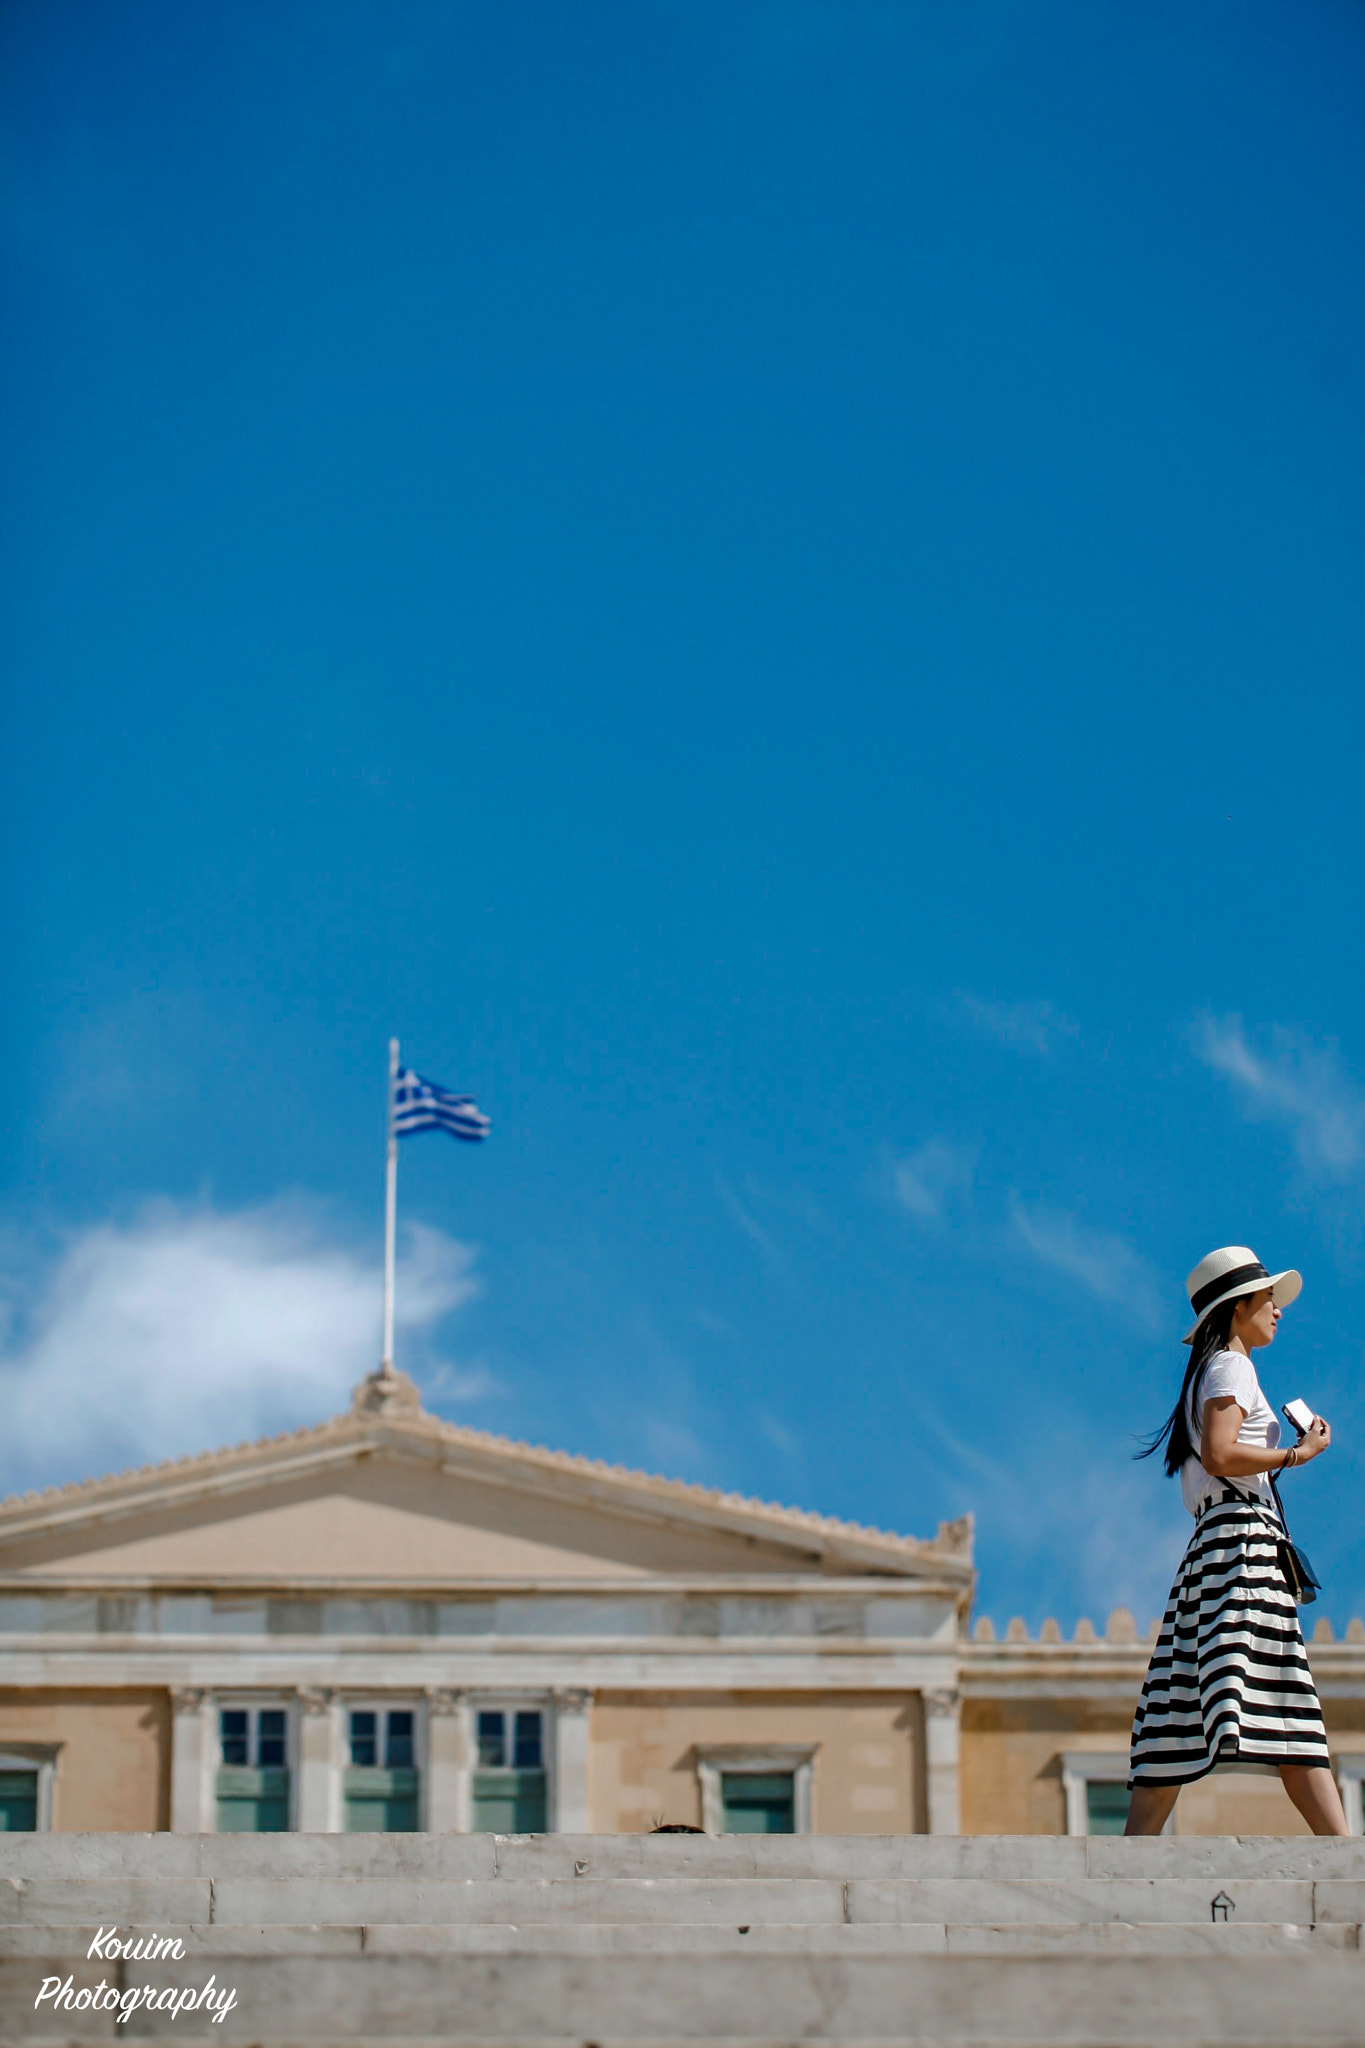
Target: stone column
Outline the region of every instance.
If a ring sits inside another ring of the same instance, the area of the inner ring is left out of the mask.
[[[214,1785],[218,1748],[214,1718],[213,1694],[201,1687],[172,1687],[171,1694],[172,1715],[171,1790],[170,1828],[173,1832],[197,1834],[214,1830]]]
[[[474,1755],[472,1712],[467,1691],[462,1688],[432,1688],[427,1691],[426,1792],[426,1831],[470,1833],[472,1814],[472,1779]]]
[[[954,1834],[960,1833],[960,1806],[959,1802],[960,1696],[956,1689],[925,1689],[923,1695],[926,1752],[927,1818],[929,1834]]]
[[[342,1715],[338,1696],[332,1688],[298,1688],[298,1778],[295,1825],[300,1833],[328,1833],[341,1831],[343,1774]]]
[[[556,1833],[590,1833],[588,1803],[588,1732],[592,1693],[584,1689],[567,1689],[554,1692],[554,1805],[553,1828]]]

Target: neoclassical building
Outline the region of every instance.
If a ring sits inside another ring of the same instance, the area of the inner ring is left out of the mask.
[[[678,1822],[720,1831],[1024,1833],[1112,1831],[1122,1826],[1128,1731],[1149,1648],[1121,1609],[1098,1634],[969,1625],[975,1589],[971,1518],[943,1524],[927,1540],[895,1535],[499,1439],[428,1415],[407,1378],[378,1372],[361,1383],[348,1412],[310,1429],[0,1502],[0,1829],[639,1831]],[[1319,1628],[1310,1647],[1347,1808],[1359,1831],[1365,1758],[1365,1627],[1355,1620],[1341,1643]],[[1189,1832],[1283,1832],[1300,1825],[1274,1779],[1219,1774],[1182,1796],[1175,1825]]]

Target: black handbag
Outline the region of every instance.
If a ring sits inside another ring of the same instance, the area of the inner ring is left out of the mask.
[[[1321,1588],[1306,1552],[1287,1537],[1277,1545],[1277,1554],[1282,1572],[1297,1604],[1312,1604]]]

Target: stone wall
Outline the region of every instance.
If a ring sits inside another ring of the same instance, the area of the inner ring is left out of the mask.
[[[61,1746],[54,1786],[52,1823],[54,1831],[152,1832],[170,1826],[170,1700],[165,1690],[149,1689],[104,1692],[38,1690],[0,1692],[0,1752],[12,1743],[22,1751],[25,1745]]]
[[[1128,1750],[1132,1720],[1157,1631],[1155,1620],[1141,1637],[1128,1610],[1119,1608],[1110,1615],[1102,1634],[1082,1619],[1069,1641],[1051,1620],[1033,1637],[1017,1617],[1000,1633],[988,1618],[979,1619],[964,1650],[964,1695],[961,1724],[962,1827],[964,1834],[1066,1832],[1065,1759],[1100,1753],[1111,1764]],[[1181,1791],[1174,1832],[1191,1835],[1296,1834],[1308,1832],[1274,1776],[1219,1771]],[[1304,1616],[1333,1759],[1365,1755],[1365,1627],[1354,1619],[1339,1638],[1327,1620]]]
[[[1110,1753],[1128,1748],[1132,1717],[1131,1709],[1077,1700],[1002,1700],[965,1699],[961,1716],[961,1825],[963,1834],[1067,1833],[1062,1768],[1062,1753],[1091,1750]]]
[[[923,1779],[923,1721],[919,1696],[784,1694],[724,1695],[603,1692],[593,1702],[589,1753],[589,1808],[594,1832],[639,1833],[661,1821],[701,1825],[698,1746],[818,1745],[812,1776],[812,1829],[821,1834],[878,1834],[922,1831],[926,1827]]]

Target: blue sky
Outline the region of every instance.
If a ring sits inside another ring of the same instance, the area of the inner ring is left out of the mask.
[[[400,1359],[440,1411],[484,1428],[916,1533],[973,1508],[985,1613],[1156,1612],[1187,1529],[1174,1488],[1130,1453],[1175,1395],[1186,1271],[1214,1244],[1241,1241],[1307,1279],[1262,1377],[1331,1416],[1339,1442],[1288,1494],[1338,1627],[1365,1607],[1360,1309],[1365,1133],[1361,864],[1365,16],[1352,4],[868,0],[582,1],[243,0],[218,11],[147,0],[12,0],[0,18],[6,473],[0,587],[7,674],[3,1260],[7,1486],[38,1484],[320,1419],[378,1353],[384,1046],[482,1102],[496,1129],[481,1149],[428,1136],[403,1148]]]

